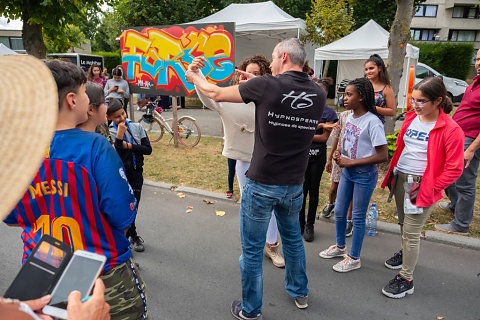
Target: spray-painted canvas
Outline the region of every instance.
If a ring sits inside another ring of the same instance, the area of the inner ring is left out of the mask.
[[[202,71],[206,78],[211,82],[216,84],[224,82],[232,77],[234,73],[234,23],[222,23],[217,25],[209,25],[203,24],[132,28],[123,30],[120,38],[122,59],[122,65],[126,72],[125,79],[131,84],[132,92],[140,93],[159,94],[179,96],[190,96],[195,93],[194,86],[186,82],[185,76],[188,66],[195,57],[203,55],[207,60],[207,65]]]

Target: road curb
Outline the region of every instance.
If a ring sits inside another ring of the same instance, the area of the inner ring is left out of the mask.
[[[194,194],[211,198],[224,201],[233,202],[232,199],[227,198],[225,194],[213,192],[195,188],[182,186],[174,186],[176,185],[160,182],[156,182],[149,180],[145,179],[144,184],[151,186],[170,190],[176,192],[181,192]]]
[[[453,234],[449,234],[438,231],[427,230],[424,237],[422,237],[423,240],[446,244],[454,246],[476,250],[480,251],[480,239]],[[223,194],[190,187],[180,186],[175,186],[171,184],[160,182],[156,182],[145,179],[144,184],[155,187],[166,189],[177,192],[183,192],[212,198],[223,201],[233,202],[233,200],[228,198]],[[379,221],[377,223],[377,231],[396,234],[400,235],[400,230],[398,224]],[[320,218],[320,220],[327,222],[334,223],[334,219],[330,219]]]

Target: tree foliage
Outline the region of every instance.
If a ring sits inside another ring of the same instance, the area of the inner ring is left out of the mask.
[[[306,30],[309,34],[304,38],[306,40],[322,46],[330,43],[350,33],[351,29],[354,24],[353,14],[353,10],[348,8],[348,2],[343,0],[313,0],[311,10],[306,16]]]
[[[387,30],[390,30],[395,18],[396,11],[397,5],[395,1],[389,0],[350,0],[350,5],[353,10],[353,17],[355,21],[354,29],[357,29],[363,25],[371,19],[375,20],[380,25]],[[416,7],[427,0],[414,0],[414,6]]]
[[[44,34],[44,41],[48,53],[65,53],[70,49],[81,44],[87,43],[85,35],[78,26],[72,25],[67,25],[64,31],[64,34],[60,35],[58,33],[54,35],[56,38],[49,38],[50,35]]]
[[[55,46],[64,47],[73,43],[68,37],[72,35],[66,30],[72,30],[68,25],[76,24],[85,19],[87,10],[98,10],[105,0],[77,0],[73,1],[51,0],[45,0],[41,1],[33,0],[2,0],[0,3],[0,14],[9,19],[20,19],[24,22],[22,31],[24,47],[28,53],[41,58],[46,57],[46,49],[43,36],[55,42]]]

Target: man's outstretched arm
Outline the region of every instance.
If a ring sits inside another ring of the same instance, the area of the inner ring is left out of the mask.
[[[216,85],[210,83],[198,75],[197,68],[193,68],[193,69],[189,67],[189,69],[186,74],[186,80],[190,83],[194,84],[203,94],[217,102],[235,102],[239,103],[243,102],[238,87],[238,85],[226,87],[220,87]]]

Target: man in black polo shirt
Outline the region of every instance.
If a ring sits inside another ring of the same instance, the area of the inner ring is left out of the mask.
[[[305,254],[298,221],[298,214],[302,206],[304,173],[307,166],[309,148],[317,125],[321,117],[326,97],[324,90],[311,81],[308,75],[302,72],[306,56],[303,44],[296,38],[282,40],[273,50],[271,68],[273,74],[254,78],[240,85],[223,88],[209,83],[198,76],[195,70],[188,70],[186,77],[189,82],[195,84],[203,93],[216,101],[255,103],[255,143],[251,164],[247,172],[247,180],[241,202],[240,223],[242,254],[239,259],[242,279],[242,301],[233,301],[231,310],[236,319],[261,319],[262,298],[263,292],[262,268],[263,250],[272,208],[275,213],[282,242],[286,268],[286,291],[295,301],[298,308],[306,308],[308,295]]]

